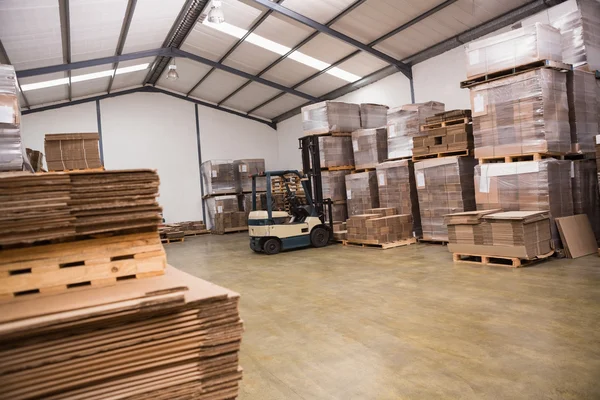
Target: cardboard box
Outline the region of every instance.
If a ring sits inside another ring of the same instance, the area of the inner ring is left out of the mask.
[[[346,184],[346,193],[348,212],[349,216],[364,214],[366,210],[379,207],[379,200],[376,171],[369,171],[367,172],[349,174],[345,176]]]
[[[595,73],[576,70],[567,73],[567,89],[569,109],[569,117],[572,152],[591,153],[595,153],[595,137],[598,133],[599,124],[597,91]]]
[[[240,160],[234,160],[233,163],[234,179],[236,187],[236,191],[240,193],[245,193],[252,192],[252,180],[251,176],[254,174],[265,173],[265,159],[242,159]],[[266,191],[266,178],[256,178],[256,191]]]
[[[354,166],[354,154],[352,146],[352,137],[323,136],[318,138],[319,146],[319,155],[321,168],[341,167],[350,166]]]
[[[379,128],[375,129],[364,129],[358,130],[352,133],[352,144],[354,155],[354,160],[356,169],[374,168],[386,159],[388,153],[387,150],[387,132],[386,128]]]
[[[351,242],[377,244],[389,243],[408,239],[412,237],[412,219],[410,215],[391,215],[381,216],[381,212],[388,213],[389,209],[385,211],[378,210],[378,213],[369,213],[352,216],[346,221],[347,231],[347,240]]]
[[[231,228],[243,225],[234,225],[240,221],[239,216],[235,214],[240,212],[245,215],[245,199],[243,196],[233,195],[225,195],[206,198],[204,203],[208,216],[207,221],[210,229],[225,228]],[[220,220],[221,226],[216,227]],[[221,216],[222,213],[227,215]]]
[[[420,126],[426,123],[427,118],[444,111],[445,105],[439,102],[431,101],[426,103],[408,104],[388,111],[388,159],[392,159],[404,157],[409,157],[413,155],[413,137],[425,136],[420,130]]]
[[[346,183],[345,179],[346,175],[350,174],[350,170],[341,170],[339,171],[322,171],[321,174],[323,198],[329,198],[335,202],[346,201]]]
[[[598,183],[598,172],[596,162],[597,161],[590,159],[572,161],[572,184],[573,206],[573,212],[575,215],[580,214],[586,214],[590,222],[592,230],[598,243],[600,244],[600,193]]]
[[[364,104],[360,104],[360,111],[361,129],[371,129],[383,127],[387,126],[387,114],[389,107],[384,105],[363,103]]]
[[[202,163],[201,168],[204,190],[204,195],[227,194],[232,194],[237,192],[238,185],[236,183],[233,160],[209,160]]]
[[[305,135],[329,133],[350,133],[361,128],[360,111],[360,106],[356,104],[345,103],[341,102],[327,101],[302,107],[303,129]]]
[[[60,171],[74,169],[97,169],[103,166],[100,159],[99,144],[99,133],[69,133],[67,134],[46,134],[44,142],[45,146],[46,160],[49,171]]]

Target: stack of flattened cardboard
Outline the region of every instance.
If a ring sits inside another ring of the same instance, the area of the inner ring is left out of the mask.
[[[236,185],[236,191],[239,193],[252,193],[252,175],[266,172],[265,171],[265,159],[242,159],[242,160],[233,160],[234,178]],[[260,178],[256,177],[256,190],[260,192],[266,192],[266,178]]]
[[[346,186],[346,193],[348,213],[351,216],[360,214],[364,214],[367,209],[379,207],[379,200],[376,171],[369,171],[367,172],[349,174],[345,176]]]
[[[423,135],[420,130],[420,126],[426,123],[426,119],[445,110],[445,105],[439,102],[431,101],[426,103],[408,104],[388,111],[388,159],[393,159],[409,157],[413,156],[413,138],[418,137]]]
[[[472,150],[474,145],[471,120],[471,110],[453,110],[443,113],[439,113],[432,117],[427,117],[427,125],[421,127],[423,136],[413,137],[413,155],[423,155],[468,150]]]
[[[409,214],[397,215],[395,209],[391,208],[368,209],[366,214],[362,214],[350,217],[346,222],[347,230],[346,238],[349,242],[370,244],[380,244],[396,242],[407,239],[412,238],[412,218]]]
[[[100,157],[99,148],[99,133],[66,133],[64,134],[49,134],[45,135],[45,149],[47,165],[49,171],[58,171],[82,169],[95,169],[103,167]]]
[[[465,213],[453,214],[446,217],[447,224],[452,232],[448,246],[450,252],[462,254],[526,259],[530,259],[547,255],[552,252],[550,223],[549,213],[544,211],[526,211],[492,212],[495,210],[485,210],[471,213],[466,217]]]
[[[549,25],[537,23],[536,24],[512,30],[508,32],[468,43],[465,47],[467,58],[467,74],[468,78],[476,77],[513,68],[536,61],[545,60],[562,61],[561,35],[559,30]]]
[[[479,158],[550,152],[566,153],[571,151],[571,141],[569,121],[569,111],[566,80],[566,74],[553,69],[541,68],[528,72],[492,81],[475,86],[470,89],[473,120],[473,132],[475,144],[475,157]]]
[[[234,170],[234,164],[232,160],[209,160],[202,163],[201,168],[201,172],[203,177],[204,193],[205,196],[224,194],[232,194],[237,193],[237,187]]]
[[[0,197],[2,206],[0,208],[0,245],[27,243],[57,239],[73,239],[91,234],[106,233],[128,233],[133,230],[156,232],[161,219],[160,215],[161,209],[155,199],[158,195],[159,179],[155,170],[116,170],[106,171],[32,174],[21,172],[0,174]]]
[[[303,129],[305,135],[333,133],[349,133],[361,128],[360,107],[358,104],[353,104],[340,102],[327,101],[302,107]]]
[[[595,160],[589,159],[573,160],[572,176],[573,211],[575,215],[580,214],[586,214],[589,220],[596,239],[600,244],[600,191],[598,187],[597,173],[597,168]]]
[[[570,71],[567,75],[567,83],[569,110],[569,115],[572,149],[573,152],[578,152],[589,154],[595,152],[595,137],[598,133],[599,122],[598,109],[597,88],[595,82],[596,78],[594,73],[576,70]]]
[[[247,219],[247,215],[245,211],[238,211],[236,212],[229,212],[217,213],[215,216],[215,221],[213,229],[212,227],[212,232],[218,234],[222,234],[230,232],[235,232],[247,229],[248,223]]]
[[[389,107],[384,105],[364,103],[360,105],[360,111],[361,129],[370,129],[384,127],[387,125],[387,114]]]
[[[243,329],[238,310],[239,295],[233,292],[169,267],[164,276],[128,281],[116,286],[91,289],[0,304],[0,355],[3,361],[0,369],[3,397],[18,400],[39,398],[50,399],[163,399],[190,398],[221,400],[236,398],[241,374],[238,355]]]
[[[549,211],[552,218],[573,215],[573,206],[571,170],[572,166],[571,161],[563,161],[552,159],[522,162],[482,164],[475,167],[475,197],[478,209],[482,210],[496,208],[500,208],[506,211]],[[551,224],[556,247],[558,248],[560,244],[558,232],[554,223]]]
[[[410,160],[397,160],[379,164],[376,169],[380,207],[391,208],[395,208],[399,214],[411,214],[413,221],[413,229],[415,237],[420,238],[422,234],[421,219],[420,215],[418,197],[414,172],[414,163]]]
[[[321,173],[323,197],[332,199],[333,205],[332,203],[333,222],[342,222],[346,220],[348,216],[347,212],[346,197],[346,188],[345,177],[351,172],[348,170],[341,170],[337,171],[322,171]],[[325,218],[329,218],[327,214]]]
[[[20,130],[20,123],[21,117],[18,99],[15,71],[13,65],[0,65],[0,171],[14,171],[22,170],[24,162],[23,153],[23,149]]]
[[[475,200],[473,180],[473,171],[476,161],[470,157],[446,157],[419,161],[414,164],[416,181],[423,232],[423,239],[435,241],[448,241],[448,233],[444,218],[446,214],[475,210]]]
[[[387,132],[386,128],[378,128],[376,129],[364,129],[358,130],[352,133],[352,144],[353,148],[355,165],[356,169],[364,169],[375,168],[377,165],[385,160],[387,156]]]
[[[35,173],[36,172],[42,172],[43,168],[43,159],[44,155],[40,151],[29,149],[31,148],[26,148],[26,153],[30,163]]]
[[[319,153],[321,168],[344,167],[354,167],[354,155],[352,145],[352,137],[323,136],[318,138],[320,155]]]
[[[246,216],[246,212],[242,210],[241,199],[236,195],[228,195],[224,196],[215,196],[206,199],[205,204],[208,214],[208,218],[209,226],[213,232],[221,234],[226,232],[229,229],[238,229],[247,226]]]

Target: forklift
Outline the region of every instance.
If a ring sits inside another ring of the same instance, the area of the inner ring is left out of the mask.
[[[332,228],[331,207],[329,207],[329,219],[330,225],[325,224],[323,212],[316,207],[306,183],[308,179],[302,176],[298,171],[287,170],[260,173],[252,175],[252,210],[249,215],[248,222],[250,241],[250,248],[255,252],[270,255],[276,254],[283,250],[312,246],[317,248],[326,246],[332,238],[333,229]],[[285,185],[285,199],[289,206],[289,212],[273,210],[275,205],[271,188],[271,177],[282,177]],[[300,179],[306,198],[306,204],[302,204],[294,191],[290,189],[289,185],[285,180],[285,175],[294,175]],[[256,180],[260,178],[266,178],[265,210],[257,210],[257,203]],[[325,203],[330,205],[330,201]]]

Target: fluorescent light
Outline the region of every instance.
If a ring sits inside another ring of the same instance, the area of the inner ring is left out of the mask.
[[[258,35],[251,33],[245,39],[245,41],[280,55],[285,55],[292,49],[288,47],[275,42]],[[295,51],[287,57],[317,70],[322,71],[332,65],[297,51]],[[248,31],[225,22],[218,24],[209,22],[207,18],[203,22],[204,25],[240,39],[249,32]],[[336,67],[325,72],[348,82],[354,82],[362,78],[361,77]]]
[[[112,69],[98,72],[74,76],[70,78],[72,83],[96,79],[104,77],[110,77],[114,73],[117,75],[148,69],[149,63],[145,63],[127,67],[117,68],[116,72]],[[67,77],[58,79],[28,84],[21,85],[21,89],[23,92],[33,90],[68,84],[69,80]]]

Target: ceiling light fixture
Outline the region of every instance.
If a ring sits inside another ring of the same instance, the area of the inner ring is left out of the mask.
[[[208,21],[212,23],[219,24],[225,22],[225,18],[224,13],[221,7],[222,5],[222,1],[218,0],[213,0],[212,3],[210,11],[209,9],[208,17]]]
[[[172,65],[171,63],[168,67],[167,79],[170,80],[174,81],[178,79],[179,77],[178,73],[177,72],[177,68],[175,63],[175,59],[173,57],[172,61]]]

